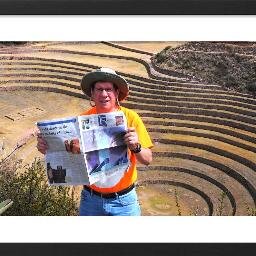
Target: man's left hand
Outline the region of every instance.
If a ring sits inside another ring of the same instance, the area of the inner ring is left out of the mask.
[[[127,145],[128,146],[130,150],[134,150],[137,146],[139,142],[138,136],[134,127],[129,127],[127,130],[125,135],[124,136],[124,140]]]

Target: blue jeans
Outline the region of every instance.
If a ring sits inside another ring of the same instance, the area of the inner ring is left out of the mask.
[[[135,188],[126,194],[120,196],[118,195],[114,198],[110,198],[106,199],[94,194],[86,190],[82,190],[80,203],[79,214],[81,216],[140,216],[141,212]]]

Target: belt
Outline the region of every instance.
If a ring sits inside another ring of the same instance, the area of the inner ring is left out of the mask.
[[[127,188],[122,190],[118,192],[112,193],[101,193],[94,190],[89,187],[84,185],[83,188],[83,189],[88,191],[92,194],[99,196],[103,198],[117,198],[115,197],[120,196],[126,194],[132,190],[135,186],[133,182],[133,184]]]

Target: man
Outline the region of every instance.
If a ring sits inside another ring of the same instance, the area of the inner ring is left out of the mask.
[[[121,107],[119,102],[123,101],[127,97],[129,92],[129,88],[125,79],[120,76],[113,70],[109,68],[101,68],[87,74],[82,78],[81,85],[82,90],[90,99],[91,108],[80,115],[87,115],[114,112],[122,110],[127,120],[127,131],[123,138],[128,147],[128,153],[130,161],[130,165],[122,176],[111,177],[112,180],[99,181],[89,186],[84,186],[81,194],[80,209],[80,215],[93,216],[100,216],[104,215],[113,216],[121,215],[125,216],[137,216],[141,214],[140,208],[134,184],[137,179],[137,175],[136,162],[138,161],[142,164],[147,165],[151,163],[152,159],[152,153],[151,148],[153,145],[148,133],[141,119],[136,112],[127,108]],[[45,154],[47,146],[44,140],[38,137],[38,150]]]

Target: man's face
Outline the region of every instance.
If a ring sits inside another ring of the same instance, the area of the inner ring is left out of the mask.
[[[116,110],[116,100],[118,96],[118,91],[116,91],[112,83],[110,82],[96,82],[93,90],[92,91],[92,98],[96,105],[97,111],[99,113],[104,113],[114,111]]]

